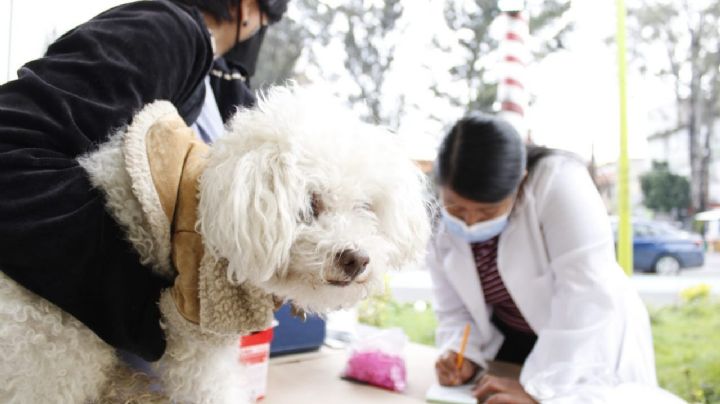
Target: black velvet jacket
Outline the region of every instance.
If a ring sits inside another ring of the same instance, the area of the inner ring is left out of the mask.
[[[148,360],[157,360],[165,350],[164,336],[160,328],[158,302],[160,291],[169,283],[140,264],[138,256],[117,224],[105,209],[103,196],[90,185],[86,172],[78,165],[76,158],[97,148],[115,130],[124,126],[143,105],[158,99],[170,100],[189,124],[199,115],[204,97],[203,80],[211,65],[213,57],[209,35],[199,12],[161,0],[130,3],[107,11],[67,33],[51,45],[43,58],[28,63],[19,70],[18,79],[0,86],[0,270],[26,288],[43,297],[77,318],[112,346],[133,352]]]

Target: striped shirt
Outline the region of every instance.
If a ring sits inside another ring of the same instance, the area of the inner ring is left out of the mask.
[[[497,262],[497,255],[499,235],[489,240],[477,243],[471,243],[471,247],[475,262],[479,275],[482,288],[487,305],[493,308],[493,312],[497,319],[509,327],[515,330],[526,333],[535,334],[521,313],[507,290],[498,271]]]

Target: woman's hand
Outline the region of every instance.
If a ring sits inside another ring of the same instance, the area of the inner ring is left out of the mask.
[[[453,351],[448,351],[437,359],[435,366],[439,384],[446,386],[454,386],[466,383],[468,381],[475,375],[479,368],[479,366],[465,357],[460,369],[457,369],[457,353]]]
[[[479,379],[473,391],[473,395],[478,398],[480,403],[491,404],[537,404],[533,397],[526,393],[521,384],[516,379],[505,378],[487,375]]]

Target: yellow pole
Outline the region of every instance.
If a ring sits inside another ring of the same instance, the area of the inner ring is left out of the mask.
[[[617,244],[618,262],[627,274],[631,276],[633,269],[632,228],[629,183],[629,164],[627,142],[627,113],[626,90],[626,43],[625,16],[626,12],[624,0],[616,0],[617,22],[616,38],[619,81],[620,113],[620,151],[618,169],[618,214],[619,218]]]

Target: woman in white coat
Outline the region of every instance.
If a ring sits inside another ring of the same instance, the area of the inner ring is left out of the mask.
[[[438,379],[443,386],[470,382],[490,360],[513,362],[523,366],[519,381],[485,376],[476,383],[475,394],[483,400],[492,396],[492,402],[530,403],[567,397],[625,383],[655,386],[656,380],[651,331],[647,311],[615,259],[613,237],[605,209],[585,167],[576,159],[564,153],[534,146],[525,146],[514,128],[499,119],[475,113],[463,119],[454,126],[441,145],[435,169],[442,208],[435,235],[429,246],[428,265],[433,279],[438,321],[437,340],[443,352],[436,363]],[[472,325],[462,367],[456,368],[456,358],[465,324]]]

